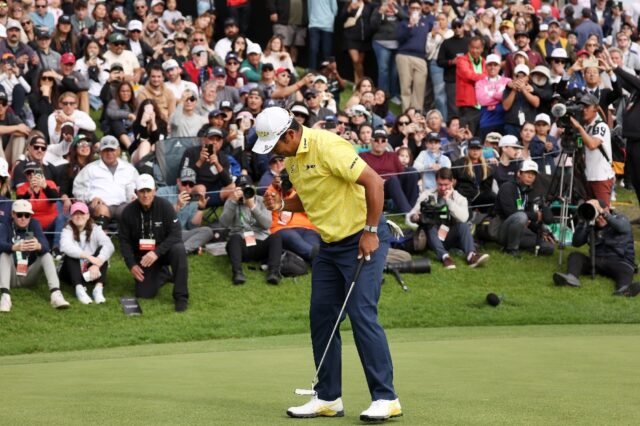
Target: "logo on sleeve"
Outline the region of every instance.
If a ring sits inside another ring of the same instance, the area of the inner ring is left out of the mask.
[[[361,157],[356,156],[350,166],[349,169],[353,169],[353,168],[356,164],[359,161],[357,160]]]
[[[316,168],[316,165],[314,164],[306,164],[305,167],[306,170],[308,170]]]

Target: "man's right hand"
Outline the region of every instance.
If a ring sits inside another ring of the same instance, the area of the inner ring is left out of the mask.
[[[131,268],[131,273],[136,281],[142,282],[144,279],[144,273],[142,269],[139,265],[136,265]]]

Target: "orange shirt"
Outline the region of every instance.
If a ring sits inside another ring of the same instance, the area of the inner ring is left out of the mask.
[[[310,221],[306,213],[282,211],[274,211],[272,213],[272,224],[269,232],[272,234],[284,228],[304,228],[316,231],[318,230]],[[286,198],[287,199],[291,198],[297,193],[293,189]],[[266,191],[277,192],[277,191],[271,184]]]

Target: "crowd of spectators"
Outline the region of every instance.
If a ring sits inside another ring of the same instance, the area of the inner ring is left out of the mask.
[[[385,181],[386,210],[406,217],[407,225],[421,232],[420,205],[431,196],[455,199],[455,218],[473,227],[488,223],[485,237],[499,242],[509,254],[518,255],[521,248],[550,255],[553,245],[545,189],[558,173],[576,173],[582,198],[599,199],[607,208],[615,197],[616,181],[640,195],[640,47],[637,43],[640,6],[633,1],[577,0],[543,2],[539,0],[267,0],[262,25],[270,27],[273,35],[263,44],[249,38],[253,2],[246,0],[196,1],[197,16],[184,16],[177,0],[40,0],[0,1],[0,134],[2,138],[0,237],[2,256],[13,255],[14,272],[36,263],[47,273],[54,307],[67,307],[51,274],[50,260],[65,254],[65,274],[82,304],[91,302],[84,285],[94,283],[93,301],[103,303],[107,261],[113,251],[102,231],[137,222],[123,213],[155,211],[155,199],[164,199],[180,227],[181,237],[169,239],[188,254],[199,253],[214,237],[213,226],[225,230],[233,284],[245,283],[241,262],[254,259],[267,264],[267,283],[280,282],[280,253],[286,248],[310,262],[320,237],[303,213],[267,212],[260,198],[266,189],[291,194],[282,158],[251,153],[256,140],[255,117],[266,108],[278,105],[289,110],[299,124],[340,134]],[[142,288],[144,268],[153,268],[149,237],[132,250],[126,264]],[[182,141],[193,140],[172,163],[174,181],[165,181],[159,158]],[[475,252],[466,229],[457,229],[470,265],[476,266],[487,258]],[[445,249],[432,240],[443,236],[429,231],[427,238],[447,268],[454,264]],[[186,281],[174,290],[177,311],[186,309]],[[573,133],[579,149],[566,156],[562,136]],[[8,299],[7,277],[0,274],[2,301]],[[349,80],[355,82],[350,96],[343,96]],[[174,258],[171,269],[185,267]],[[167,272],[156,267],[153,276]],[[141,193],[153,193],[142,202]],[[142,289],[140,296],[156,294]],[[12,204],[10,198],[28,201]],[[0,310],[10,310],[10,300]]]

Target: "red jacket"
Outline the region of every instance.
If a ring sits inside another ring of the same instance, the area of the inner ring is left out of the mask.
[[[481,59],[482,63],[482,74],[477,74],[474,69],[473,65],[468,54],[458,57],[456,64],[456,106],[461,107],[473,107],[478,104],[475,91],[475,82],[483,79],[487,76],[484,57]]]
[[[53,199],[60,197],[57,186],[52,180],[46,180],[47,188],[41,189],[37,195],[32,191],[29,182],[25,182],[17,186],[16,191],[16,198],[28,200],[31,204],[34,212],[33,218],[38,220],[44,230],[48,228],[58,215],[58,213],[56,201],[50,199]]]

